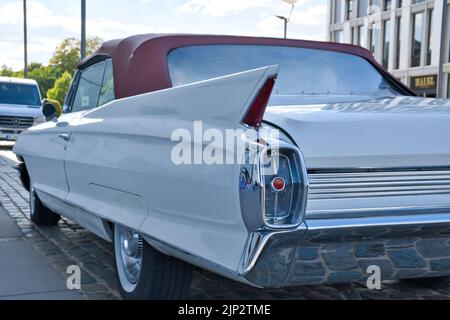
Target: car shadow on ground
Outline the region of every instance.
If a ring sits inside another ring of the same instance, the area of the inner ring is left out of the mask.
[[[12,151],[14,146],[14,143],[10,142],[4,142],[0,141],[0,150],[3,151]]]

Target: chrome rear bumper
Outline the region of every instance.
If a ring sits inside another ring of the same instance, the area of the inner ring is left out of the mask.
[[[422,214],[394,216],[308,220],[296,230],[280,232],[261,232],[251,234],[243,257],[239,274],[255,286],[272,288],[330,283],[365,282],[370,275],[367,270],[369,266],[380,266],[383,280],[430,277],[434,277],[450,275],[450,208],[444,212],[444,207],[439,213],[435,208],[429,212],[424,210]]]

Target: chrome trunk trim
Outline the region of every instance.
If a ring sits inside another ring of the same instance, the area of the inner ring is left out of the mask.
[[[409,169],[377,169],[372,171],[356,172],[331,172],[327,171],[311,170],[308,175],[310,184],[309,199],[314,200],[320,200],[385,197],[413,196],[450,194],[450,168],[423,168]]]

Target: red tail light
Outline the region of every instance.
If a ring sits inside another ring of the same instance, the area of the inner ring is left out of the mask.
[[[242,122],[246,125],[254,128],[258,128],[261,126],[264,114],[266,110],[273,89],[275,84],[275,78],[269,78],[264,85],[252,104]]]

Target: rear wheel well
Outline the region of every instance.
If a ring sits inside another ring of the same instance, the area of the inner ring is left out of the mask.
[[[30,191],[31,188],[30,183],[30,177],[25,162],[20,162],[16,167],[16,168],[18,171],[23,187],[28,191]]]

